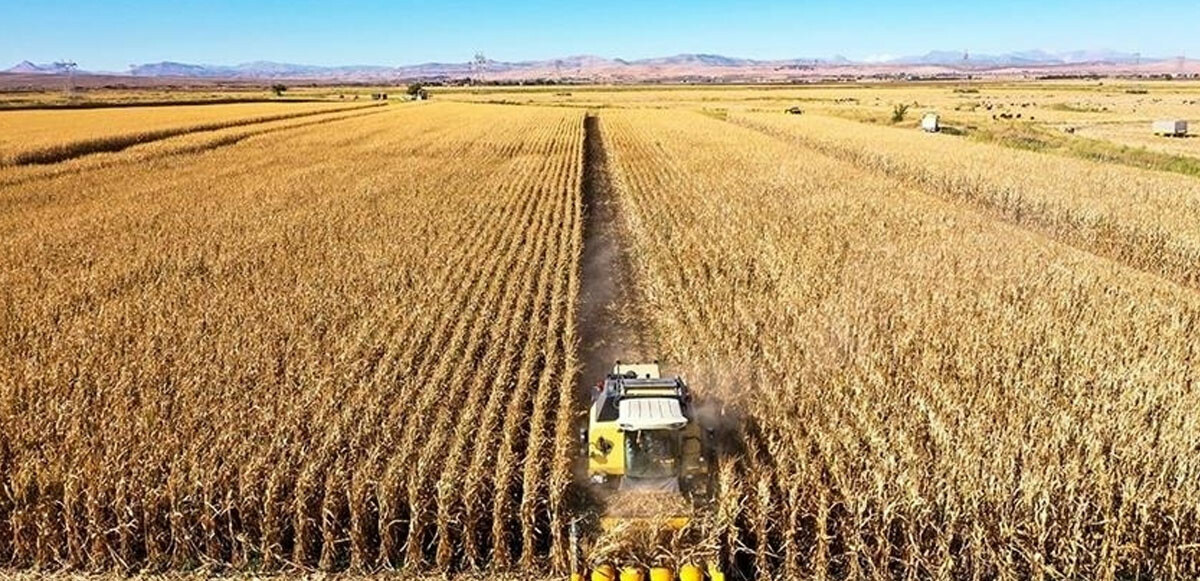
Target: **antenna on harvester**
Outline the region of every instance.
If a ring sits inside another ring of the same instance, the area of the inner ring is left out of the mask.
[[[67,76],[65,89],[66,95],[69,98],[73,97],[75,92],[74,74],[78,66],[74,61],[60,61],[54,63],[55,68],[61,73],[63,73]]]

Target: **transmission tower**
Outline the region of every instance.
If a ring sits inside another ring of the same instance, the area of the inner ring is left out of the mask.
[[[476,52],[471,65],[472,75],[472,82],[473,84],[478,80],[480,80],[486,71],[488,63],[487,59],[483,52]]]
[[[75,72],[78,66],[76,62],[70,61],[60,61],[53,64],[59,72],[66,75],[65,93],[68,98],[74,97],[75,93],[75,87],[74,78]]]

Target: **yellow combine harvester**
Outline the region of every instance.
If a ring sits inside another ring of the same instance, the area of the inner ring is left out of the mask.
[[[637,493],[664,493],[697,500],[707,499],[710,494],[711,434],[698,423],[688,387],[680,377],[661,377],[659,363],[625,364],[618,361],[611,372],[595,388],[585,437],[589,479],[602,490]],[[665,518],[674,529],[688,524],[683,514],[665,515],[652,515]],[[620,514],[601,520],[605,529],[627,519]],[[650,516],[636,513],[626,516],[639,518]]]
[[[582,435],[589,479],[606,501],[605,513],[599,520],[600,528],[608,532],[648,534],[669,530],[679,531],[688,526],[695,504],[703,504],[712,496],[713,432],[700,424],[688,387],[680,376],[662,377],[658,363],[625,364],[619,361],[595,388],[588,416],[588,426]],[[692,563],[681,563],[678,571],[663,567],[649,568],[649,581],[724,581],[724,575],[716,563],[710,563],[704,568]],[[603,564],[591,570],[592,581],[644,580],[646,571],[634,566],[617,567]],[[572,525],[572,560],[578,556],[578,530]],[[574,559],[571,568],[573,581],[583,581],[584,574]]]

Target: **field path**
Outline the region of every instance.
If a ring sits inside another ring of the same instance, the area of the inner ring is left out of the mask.
[[[581,263],[581,288],[578,318],[579,323],[581,372],[578,383],[580,398],[586,404],[590,399],[590,390],[608,371],[617,359],[635,361],[654,358],[635,296],[627,248],[623,241],[619,202],[615,199],[600,120],[595,114],[585,118],[584,172],[582,193],[584,206],[584,242]]]

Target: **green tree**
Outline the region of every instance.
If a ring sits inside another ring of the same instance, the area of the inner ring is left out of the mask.
[[[891,121],[894,123],[898,123],[903,121],[909,108],[909,105],[905,103],[894,105]]]

